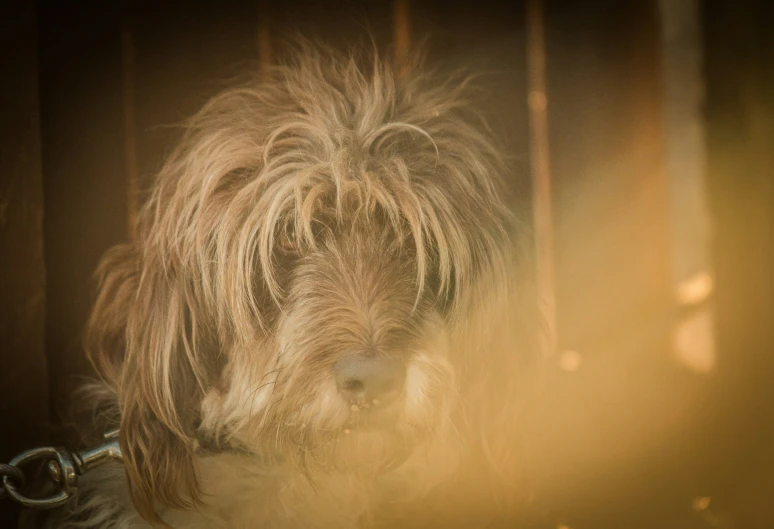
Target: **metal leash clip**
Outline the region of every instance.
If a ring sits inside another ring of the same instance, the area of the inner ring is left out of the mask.
[[[77,481],[78,477],[110,460],[121,462],[123,460],[118,438],[119,430],[114,430],[103,435],[105,442],[83,451],[73,453],[62,448],[47,447],[35,448],[22,452],[11,460],[8,465],[0,465],[0,474],[5,492],[11,499],[26,507],[37,509],[50,509],[62,506],[72,498],[77,490]],[[50,480],[59,491],[49,496],[41,498],[29,498],[20,493],[18,487],[23,486],[26,481],[22,468],[33,461],[48,460],[47,471]]]

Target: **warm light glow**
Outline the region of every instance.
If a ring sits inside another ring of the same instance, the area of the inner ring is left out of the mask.
[[[710,309],[705,309],[680,322],[675,330],[673,337],[673,350],[678,362],[693,371],[699,373],[708,373],[714,369],[716,362],[716,357],[713,339],[713,332],[712,314]]]
[[[583,361],[582,355],[574,350],[566,350],[561,352],[558,358],[558,365],[563,371],[570,372],[575,372],[580,368]]]
[[[708,497],[695,497],[692,502],[692,508],[696,511],[702,511],[707,509],[711,503],[711,499]]]
[[[528,100],[528,104],[531,109],[537,111],[545,111],[547,108],[547,98],[544,92],[533,90],[529,92]]]
[[[712,292],[714,284],[712,277],[708,272],[704,271],[696,274],[678,284],[676,293],[678,302],[684,305],[692,305],[700,303],[708,299]]]

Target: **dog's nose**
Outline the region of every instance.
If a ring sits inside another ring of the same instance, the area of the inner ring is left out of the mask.
[[[393,400],[399,395],[406,377],[405,365],[399,360],[387,357],[370,357],[359,355],[353,355],[340,360],[335,364],[334,369],[336,382],[340,392],[349,400],[364,403],[386,403]]]

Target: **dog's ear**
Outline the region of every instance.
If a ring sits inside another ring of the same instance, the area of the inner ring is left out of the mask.
[[[202,378],[193,309],[189,294],[176,276],[173,268],[146,254],[141,257],[131,244],[115,247],[105,256],[100,267],[100,290],[87,330],[86,344],[89,357],[97,370],[116,392],[121,415],[120,442],[133,501],[139,513],[148,521],[166,526],[155,510],[156,503],[175,508],[190,508],[199,501],[200,494],[194,466],[195,440],[194,435]]]

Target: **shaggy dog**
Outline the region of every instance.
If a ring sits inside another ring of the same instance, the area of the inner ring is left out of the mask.
[[[309,43],[296,45],[291,56],[269,75],[216,96],[190,122],[182,140],[160,171],[140,216],[137,239],[109,250],[100,267],[101,286],[87,333],[87,349],[117,410],[125,466],[107,466],[87,476],[82,485],[75,518],[79,527],[310,528],[481,526],[512,517],[523,499],[518,438],[520,393],[538,346],[525,233],[514,212],[506,181],[513,178],[483,119],[472,109],[475,93],[467,76],[434,76],[417,62],[404,78],[373,52],[341,53]]]

